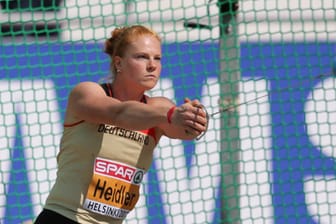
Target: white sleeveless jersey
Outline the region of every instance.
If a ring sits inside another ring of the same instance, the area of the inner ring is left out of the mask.
[[[54,211],[80,223],[121,223],[137,203],[139,196],[139,188],[144,175],[150,167],[153,156],[153,151],[157,144],[157,139],[155,139],[155,129],[140,131],[130,130],[115,126],[103,124],[92,124],[82,121],[72,124],[65,124],[60,146],[60,151],[57,158],[58,164],[57,178],[55,183],[46,202],[45,208]]]

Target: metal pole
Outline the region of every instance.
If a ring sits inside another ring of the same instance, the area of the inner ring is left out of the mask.
[[[237,107],[231,107],[234,109],[224,112],[221,116],[220,124],[221,154],[221,170],[222,176],[221,199],[221,223],[229,224],[240,223],[240,195],[239,172],[240,160],[239,156],[240,152],[239,125],[239,113]],[[220,90],[220,106],[226,108],[237,103],[239,95],[240,65],[240,50],[238,26],[237,22],[238,0],[218,0],[219,12],[220,42],[220,72],[219,76]]]

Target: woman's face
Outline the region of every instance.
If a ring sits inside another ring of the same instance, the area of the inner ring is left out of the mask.
[[[149,35],[144,35],[134,40],[126,49],[122,57],[117,57],[116,61],[117,67],[120,71],[117,76],[122,79],[126,82],[129,88],[135,88],[143,90],[148,90],[153,88],[156,84],[160,76],[162,66],[161,63],[161,45],[160,41],[153,36]]]

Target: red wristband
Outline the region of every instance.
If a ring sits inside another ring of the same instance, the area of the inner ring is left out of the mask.
[[[177,106],[174,106],[170,108],[167,113],[167,120],[170,125],[172,123],[171,118],[174,111],[176,107]]]

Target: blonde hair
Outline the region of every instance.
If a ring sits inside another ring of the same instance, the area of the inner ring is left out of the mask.
[[[156,38],[161,42],[161,39],[157,33],[149,28],[146,27],[141,25],[132,25],[134,26],[130,26],[115,28],[111,33],[111,37],[105,41],[105,47],[104,52],[110,56],[111,62],[110,67],[111,65],[112,76],[117,73],[116,72],[116,68],[113,62],[113,57],[118,56],[122,57],[128,46],[136,39],[141,36],[148,35],[154,36]]]

